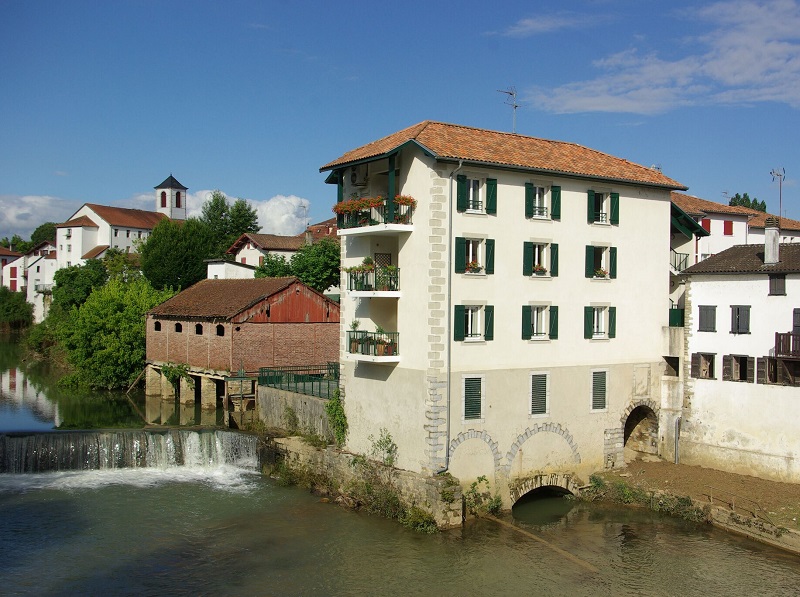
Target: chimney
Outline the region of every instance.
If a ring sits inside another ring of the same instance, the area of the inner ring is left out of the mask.
[[[780,237],[778,220],[774,216],[770,216],[766,219],[765,228],[765,240],[764,265],[776,265],[779,261],[779,244]]]
[[[313,236],[311,231],[310,228],[307,228],[305,234],[305,244],[308,245],[312,245],[313,243]]]

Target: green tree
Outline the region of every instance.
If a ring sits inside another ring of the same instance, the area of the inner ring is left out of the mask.
[[[31,236],[31,246],[35,246],[44,241],[50,241],[55,242],[56,238],[56,228],[57,224],[53,222],[45,222],[35,229]]]
[[[144,278],[127,283],[115,278],[104,286],[95,290],[80,308],[73,309],[70,316],[59,329],[59,338],[67,354],[67,360],[76,370],[73,381],[99,388],[121,388],[130,385],[143,369],[145,362],[145,315],[150,309],[176,294],[170,290],[156,291]]]
[[[10,240],[5,236],[0,242],[0,246],[20,253],[24,253],[31,249],[32,245],[29,241],[25,241],[22,237],[15,233]]]
[[[257,212],[246,200],[239,198],[233,204],[230,209],[230,226],[229,235],[232,237],[229,246],[242,234],[247,233],[257,233],[260,229]]]
[[[124,281],[131,281],[142,276],[138,264],[138,254],[127,253],[115,248],[110,248],[105,252],[102,261],[107,270],[109,279],[120,279]]]
[[[32,313],[33,305],[27,302],[24,292],[14,292],[4,286],[0,286],[0,324],[5,328],[16,328],[29,326],[32,322],[33,318]]]
[[[340,283],[340,244],[332,239],[324,238],[313,244],[304,246],[291,257],[291,266],[292,274],[309,286],[321,292],[325,290],[332,285]]]
[[[249,232],[258,232],[259,228],[257,212],[248,202],[242,199],[237,199],[231,206],[223,192],[216,190],[204,204],[202,210],[201,221],[207,225],[211,233],[212,253],[214,257],[224,256],[225,252],[241,234]]]
[[[103,262],[95,259],[88,259],[84,265],[76,265],[57,270],[54,275],[54,282],[52,307],[66,312],[74,307],[78,307],[86,301],[94,289],[102,287],[108,279],[108,273]]]
[[[170,288],[185,289],[207,276],[207,266],[203,261],[212,257],[212,233],[204,222],[194,217],[181,222],[164,219],[156,225],[151,234],[141,247],[141,271],[155,289]]]
[[[272,277],[281,277],[293,275],[291,264],[287,261],[283,255],[279,255],[268,253],[264,258],[263,263],[256,268],[255,273],[255,278]]]
[[[756,198],[751,199],[748,193],[744,193],[743,195],[736,193],[729,201],[729,205],[734,206],[740,206],[764,212],[766,212],[766,205],[765,201],[760,201]]]

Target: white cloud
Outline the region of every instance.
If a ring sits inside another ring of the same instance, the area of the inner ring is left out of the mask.
[[[526,101],[547,111],[565,113],[593,111],[606,112],[659,113],[682,105],[739,104],[768,101],[784,103],[800,109],[800,8],[796,0],[735,0],[684,11],[683,17],[707,22],[712,25],[707,33],[692,40],[683,46],[699,50],[674,60],[663,60],[653,53],[641,55],[634,49],[611,55],[593,62],[594,66],[605,73],[592,80],[572,82],[555,88],[533,88],[526,93]]]
[[[597,23],[597,18],[591,18],[587,15],[582,15],[574,13],[561,13],[554,15],[545,15],[521,19],[501,33],[502,35],[510,37],[527,37],[543,33],[548,33],[565,29],[572,29],[581,28],[587,25]]]
[[[64,200],[56,197],[36,195],[29,195],[21,196],[17,195],[3,194],[0,198],[0,237],[12,237],[15,233],[27,240],[35,229],[43,223],[49,221],[59,223],[66,221],[79,207],[82,203]]]

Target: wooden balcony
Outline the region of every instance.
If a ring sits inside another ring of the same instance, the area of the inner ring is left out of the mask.
[[[775,344],[774,355],[777,358],[792,359],[800,359],[800,334],[790,333],[775,333]]]

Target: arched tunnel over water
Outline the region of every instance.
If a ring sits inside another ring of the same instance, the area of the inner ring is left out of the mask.
[[[546,526],[559,523],[564,516],[574,507],[575,502],[572,498],[573,494],[568,490],[562,487],[550,485],[537,488],[522,496],[513,506],[512,511],[514,519],[536,526]]]

